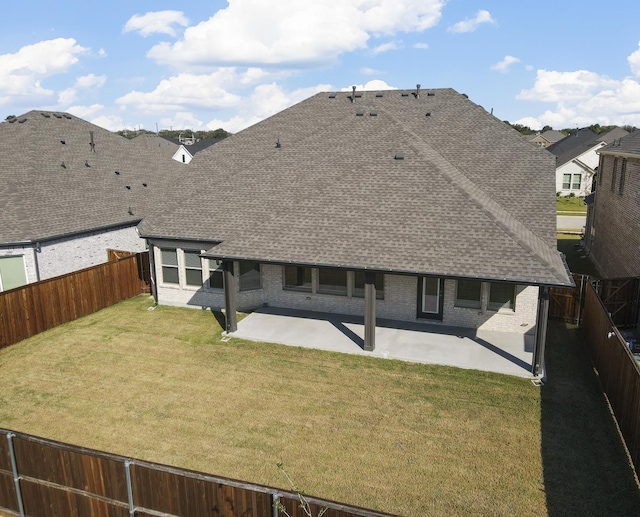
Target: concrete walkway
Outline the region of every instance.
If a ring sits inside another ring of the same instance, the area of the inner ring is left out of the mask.
[[[238,330],[229,337],[327,350],[422,363],[439,364],[500,373],[528,378],[532,378],[531,367],[533,344],[533,336],[502,332],[448,327],[418,323],[411,323],[378,319],[376,329],[376,349],[372,352],[363,351],[364,324],[361,317],[264,307],[250,314],[238,323]]]

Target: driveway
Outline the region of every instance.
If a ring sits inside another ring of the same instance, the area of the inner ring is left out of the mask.
[[[447,365],[506,374],[532,379],[531,368],[533,345],[533,336],[531,332],[526,335],[415,323],[411,323],[378,319],[376,329],[376,346],[374,352],[363,351],[364,324],[361,317],[265,307],[254,311],[238,323],[238,329],[230,337],[346,353],[358,354],[387,359],[396,359],[412,362]]]
[[[557,230],[559,231],[563,230],[568,231],[583,231],[586,224],[586,215],[573,216],[557,215]]]

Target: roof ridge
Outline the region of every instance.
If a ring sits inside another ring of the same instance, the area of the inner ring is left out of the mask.
[[[467,176],[445,158],[421,137],[421,135],[401,124],[395,116],[383,108],[379,110],[384,112],[400,130],[411,136],[414,142],[412,146],[415,152],[436,165],[441,173],[445,175],[454,186],[459,189],[515,241],[522,247],[537,258],[543,265],[552,271],[555,277],[562,281],[564,275],[558,274],[554,265],[557,250],[552,250],[541,238],[504,208]]]

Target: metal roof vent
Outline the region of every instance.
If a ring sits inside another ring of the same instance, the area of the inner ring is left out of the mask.
[[[63,118],[62,117],[61,115],[57,113],[53,113],[53,116],[59,119]]]
[[[394,159],[397,160],[404,160],[405,157],[405,153],[402,151],[397,151],[395,154]]]
[[[90,165],[87,159],[85,162],[85,167],[89,168],[90,166]]]
[[[118,171],[114,171],[115,175],[118,176],[120,175],[120,172]]]
[[[416,90],[413,94],[416,99],[420,97],[420,91],[421,85],[419,84],[416,85]]]
[[[131,190],[131,186],[130,185],[126,185],[126,187],[124,187],[128,190]]]
[[[337,98],[336,97],[336,93],[330,93],[328,97],[328,98],[333,99]]]
[[[94,132],[90,131],[90,147],[92,152],[95,152]]]
[[[428,92],[427,95],[428,97],[435,96],[435,92]]]
[[[63,113],[63,117],[70,120],[73,118],[70,115],[65,113],[64,115]]]
[[[372,117],[376,117],[378,114],[377,110],[373,110],[370,112],[370,116]]]
[[[60,140],[60,142],[62,145],[66,145],[66,141],[63,139],[64,140]]]
[[[279,148],[277,149],[281,148],[281,144],[279,140],[279,138],[278,138],[275,145],[275,148]]]
[[[380,98],[384,96],[383,92],[377,92],[375,96],[378,98]]]
[[[134,215],[134,212],[133,212],[131,207],[129,207],[128,212],[129,215]]]
[[[358,108],[356,111],[356,116],[363,116],[364,114],[364,108]]]
[[[6,119],[8,123],[13,123],[18,119],[14,116],[10,116]]]
[[[352,87],[352,95],[350,97],[351,102],[353,103],[355,101],[355,97],[356,87],[354,84]]]
[[[61,163],[61,167],[66,169],[66,165],[64,161]]]
[[[18,120],[18,123],[22,124],[23,123],[27,121],[27,120],[26,116],[25,118],[22,118]]]
[[[408,97],[409,95],[409,93],[407,92],[402,92],[401,95],[403,97]]]
[[[362,92],[356,92],[355,95],[356,98],[362,98],[363,94]]]
[[[46,118],[50,118],[50,114],[43,112],[41,112],[41,115]]]
[[[430,117],[431,116],[431,112],[427,112],[426,115],[426,117]]]
[[[147,183],[142,183],[142,186],[146,188],[148,185]]]

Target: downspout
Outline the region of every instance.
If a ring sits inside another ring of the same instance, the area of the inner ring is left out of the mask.
[[[154,249],[154,245],[147,241],[149,249],[148,248],[149,258],[150,278],[151,290],[151,294],[155,301],[156,306],[158,303],[158,299],[156,278],[155,257]]]
[[[36,242],[34,247],[33,248],[34,266],[35,264],[36,281],[38,282],[41,280],[39,268],[38,255],[41,251],[41,246],[40,242]]]

